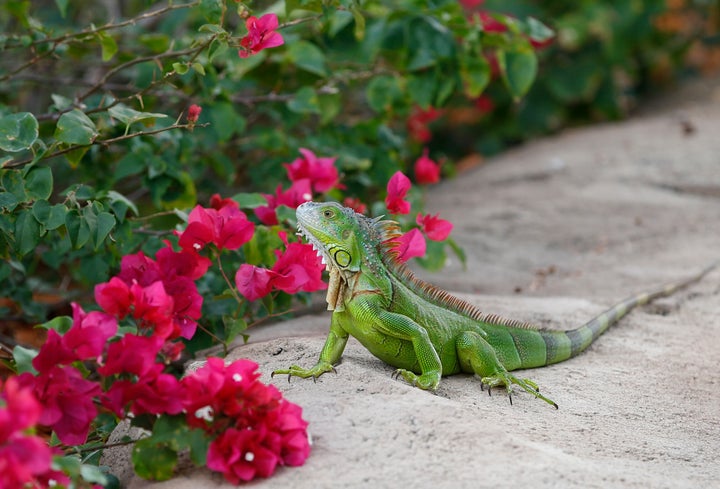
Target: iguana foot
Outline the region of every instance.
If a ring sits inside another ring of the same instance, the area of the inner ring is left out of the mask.
[[[430,372],[418,375],[411,371],[403,369],[397,369],[392,376],[393,378],[397,378],[401,376],[409,383],[424,390],[430,390],[435,391],[440,381],[441,376],[440,372]]]
[[[481,390],[484,385],[488,387],[489,396],[493,387],[504,387],[507,391],[510,402],[512,405],[512,384],[519,385],[522,389],[558,409],[558,405],[550,399],[539,393],[539,388],[536,383],[528,379],[520,379],[506,372],[497,372],[495,375],[487,376],[481,378]]]
[[[314,381],[321,375],[327,372],[332,371],[336,373],[336,371],[333,365],[327,362],[319,362],[309,370],[296,365],[292,365],[287,369],[282,369],[276,370],[271,373],[271,377],[288,374],[288,382],[292,376],[303,378],[308,378],[312,377]]]

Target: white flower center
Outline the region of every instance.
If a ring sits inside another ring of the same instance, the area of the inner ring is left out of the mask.
[[[255,457],[254,453],[250,452],[246,452],[245,456],[244,457],[245,461],[250,462],[252,462],[253,461]]]
[[[210,406],[206,406],[199,409],[195,412],[195,417],[210,422],[213,420],[213,416],[214,412],[212,407]]]
[[[233,381],[238,382],[238,383],[242,381],[242,375],[238,373],[235,373],[232,377]]]

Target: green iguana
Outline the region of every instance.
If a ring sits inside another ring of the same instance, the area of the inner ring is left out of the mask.
[[[349,336],[353,336],[374,355],[397,369],[393,374],[422,389],[435,390],[442,377],[462,372],[473,374],[489,389],[500,386],[505,387],[512,403],[512,384],[558,408],[557,404],[540,393],[537,384],[530,380],[516,377],[509,371],[545,366],[572,358],[584,350],[606,330],[636,306],[670,294],[700,279],[718,264],[709,267],[694,277],[628,298],[576,329],[561,331],[541,329],[527,323],[481,312],[474,306],[417,278],[398,258],[395,239],[402,233],[395,221],[368,218],[334,202],[323,203],[307,202],[297,208],[298,230],[318,252],[330,273],[327,295],[328,309],[333,311],[329,333],[316,365],[307,370],[296,365],[272,373],[313,379],[331,370],[339,362]]]

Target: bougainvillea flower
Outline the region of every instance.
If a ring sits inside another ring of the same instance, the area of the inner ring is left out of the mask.
[[[256,215],[261,222],[266,225],[278,225],[276,210],[278,206],[283,205],[294,209],[304,202],[312,200],[312,191],[310,179],[304,178],[292,182],[291,187],[287,190],[283,192],[281,184],[276,188],[275,195],[267,194],[263,194],[268,204],[267,206],[261,206],[254,209]]]
[[[4,383],[0,379],[0,487],[46,487],[36,483],[38,479],[51,474],[52,450],[42,438],[24,433],[27,429],[32,428],[38,423],[43,409],[34,395],[32,385],[21,385],[18,378],[11,376]]]
[[[6,488],[45,487],[51,487],[42,483],[41,479],[55,474],[51,467],[53,451],[42,438],[31,435],[25,435],[18,433],[5,444],[0,443],[0,487]],[[69,481],[64,475],[55,479],[56,482]]]
[[[0,378],[0,444],[5,443],[14,432],[21,432],[35,425],[38,421],[42,412],[42,408],[33,393],[31,387],[20,385],[17,377],[11,376],[4,383]]]
[[[192,124],[197,122],[202,111],[202,107],[198,105],[194,104],[193,104],[188,108],[187,117],[187,122]]]
[[[277,276],[272,279],[271,283],[273,287],[291,294],[301,291],[309,292],[327,289],[327,284],[322,281],[322,272],[325,268],[312,245],[296,242],[288,243],[286,233],[282,232],[278,234],[286,245],[286,250],[282,254],[277,250],[278,259],[271,269]]]
[[[236,207],[226,205],[219,209],[209,208],[204,208],[198,205],[191,212],[188,217],[188,225],[185,230],[180,236],[179,243],[183,249],[198,251],[212,241],[220,250],[224,249],[235,250],[251,239],[254,232],[254,224],[247,220],[247,216]]]
[[[440,179],[440,166],[429,157],[429,152],[427,148],[425,148],[421,157],[417,159],[414,165],[414,173],[416,182],[420,184],[430,184],[437,183]]]
[[[66,365],[78,360],[77,355],[69,348],[64,344],[63,339],[55,330],[51,329],[47,333],[46,341],[40,349],[38,353],[32,361],[32,365],[38,372],[43,373],[50,371],[55,365]]]
[[[136,282],[142,286],[148,285],[161,279],[161,272],[156,262],[152,259],[148,257],[141,251],[134,254],[124,256],[121,261],[120,272],[116,275],[127,284],[130,285]]]
[[[193,249],[182,249],[176,252],[172,248],[169,242],[165,242],[167,246],[157,251],[155,258],[162,277],[164,281],[179,276],[186,277],[192,280],[196,280],[204,275],[212,263],[210,259],[199,254]]]
[[[292,182],[303,179],[310,179],[312,190],[318,193],[324,193],[334,188],[339,188],[339,174],[337,169],[334,164],[337,158],[331,157],[324,157],[318,158],[312,151],[300,147],[299,152],[303,155],[289,164],[284,164],[289,178]]]
[[[237,485],[241,481],[249,481],[258,476],[263,477],[269,477],[274,471],[280,460],[279,454],[267,447],[266,435],[267,430],[262,426],[257,429],[244,429],[240,430],[232,428],[226,430],[210,443],[207,455],[207,468],[222,473],[227,481]]]
[[[239,50],[239,55],[242,59],[255,54],[264,49],[276,47],[284,44],[284,39],[276,30],[278,27],[278,19],[276,14],[269,13],[257,18],[251,15],[246,21],[246,27],[249,33],[241,39],[240,43],[243,49]]]
[[[108,282],[97,284],[94,290],[95,302],[107,313],[116,316],[122,320],[130,311],[133,299],[130,288],[126,282],[117,277],[112,277]]]
[[[428,143],[432,138],[432,133],[428,126],[431,123],[442,116],[442,111],[434,107],[430,107],[427,109],[423,109],[420,107],[415,107],[406,122],[407,129],[410,136],[417,141],[421,143]]]
[[[482,27],[485,32],[494,33],[502,33],[507,31],[508,27],[494,16],[490,13],[485,11],[477,12],[472,16]]]
[[[204,366],[190,373],[182,379],[184,390],[184,405],[187,412],[188,422],[191,426],[206,427],[206,418],[213,418],[221,416],[235,416],[242,415],[242,410],[253,411],[258,405],[258,398],[246,394],[251,385],[258,384],[264,388],[268,387],[258,381],[257,363],[245,359],[237,360],[227,366],[222,359],[210,356]],[[239,422],[248,422],[251,420],[247,419]]]
[[[486,94],[482,94],[474,101],[474,105],[477,110],[482,114],[487,114],[491,112],[495,108],[495,104],[492,98]]]
[[[414,257],[421,257],[425,255],[426,251],[426,242],[422,234],[419,229],[414,228],[409,231],[398,238],[393,239],[397,243],[395,249],[397,253],[398,261],[405,262]]]
[[[307,430],[308,423],[302,417],[302,407],[283,399],[277,408],[268,413],[267,420],[264,422],[269,429],[281,435],[281,459],[283,464],[291,466],[299,466],[303,464],[309,455],[310,451],[310,445]]]
[[[388,211],[393,214],[409,214],[411,207],[410,203],[404,200],[411,187],[411,181],[402,172],[397,171],[390,179],[387,185],[387,195],[385,202]]]
[[[219,210],[224,207],[228,206],[233,207],[239,209],[239,204],[231,198],[223,198],[217,193],[211,196],[209,203],[210,203],[210,207]]]
[[[201,316],[203,297],[198,291],[195,283],[187,277],[178,276],[163,282],[165,290],[172,300],[173,307],[172,314],[173,324],[175,328],[168,338],[174,338],[178,336],[188,339],[193,337],[197,327],[197,321]]]
[[[239,293],[249,301],[253,301],[263,297],[270,293],[272,289],[271,280],[275,277],[276,273],[268,269],[248,264],[242,264],[237,271],[235,277],[235,283]]]
[[[74,352],[77,358],[81,360],[95,359],[103,353],[107,341],[117,333],[118,329],[118,324],[116,318],[108,314],[98,311],[92,311],[86,314],[79,305],[73,302],[73,325],[64,335],[62,339],[64,345],[69,349]]]
[[[160,373],[156,375],[142,377],[136,382],[132,382],[127,388],[124,393],[124,400],[131,402],[130,410],[133,414],[138,415],[147,413],[156,415],[163,414],[169,414],[173,415],[182,412],[183,408],[182,398],[183,398],[181,383],[174,376],[164,373]]]
[[[62,367],[56,366],[46,372],[35,377],[28,373],[23,374],[18,378],[23,385],[33,385],[35,396],[44,408],[38,422],[53,429],[62,443],[69,445],[80,445],[86,441],[91,422],[98,414],[93,400],[101,391],[99,384],[85,379],[78,370],[70,366]]]
[[[174,312],[174,300],[166,291],[162,281],[158,281],[144,287],[134,283],[130,288],[133,298],[133,309],[132,316],[138,321],[138,325],[142,328],[151,329],[153,334],[161,338],[166,339],[172,336],[174,332],[173,318]]]
[[[163,339],[155,336],[140,336],[132,334],[125,334],[120,340],[112,343],[108,346],[105,363],[98,368],[98,372],[102,375],[107,376],[123,373],[128,373],[143,376],[152,370],[156,364],[156,357],[163,344]]]
[[[425,233],[430,240],[437,241],[444,241],[449,235],[453,228],[453,224],[446,220],[438,218],[438,214],[433,216],[428,214],[424,216],[422,214],[418,214],[416,221],[417,223]]]
[[[360,199],[353,197],[345,197],[343,201],[343,205],[352,209],[356,212],[362,214],[366,214],[368,210],[367,205],[363,203]]]

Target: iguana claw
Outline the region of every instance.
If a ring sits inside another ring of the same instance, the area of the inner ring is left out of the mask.
[[[480,379],[482,391],[483,385],[487,385],[489,395],[491,395],[491,391],[493,387],[505,387],[511,404],[512,406],[512,384],[519,385],[522,389],[558,409],[558,405],[550,399],[540,394],[538,385],[533,381],[529,379],[520,379],[506,372],[500,372],[492,376],[483,377]]]
[[[293,376],[304,378],[313,378],[314,382],[321,374],[331,371],[337,373],[333,365],[326,362],[318,362],[316,365],[309,369],[305,369],[297,365],[293,365],[286,369],[280,369],[276,370],[271,373],[271,378],[277,375],[288,375],[288,383]]]
[[[397,379],[401,376],[410,384],[424,390],[428,390],[435,391],[440,381],[441,375],[439,372],[428,372],[418,375],[411,371],[403,369],[398,369],[393,372],[392,377]]]

